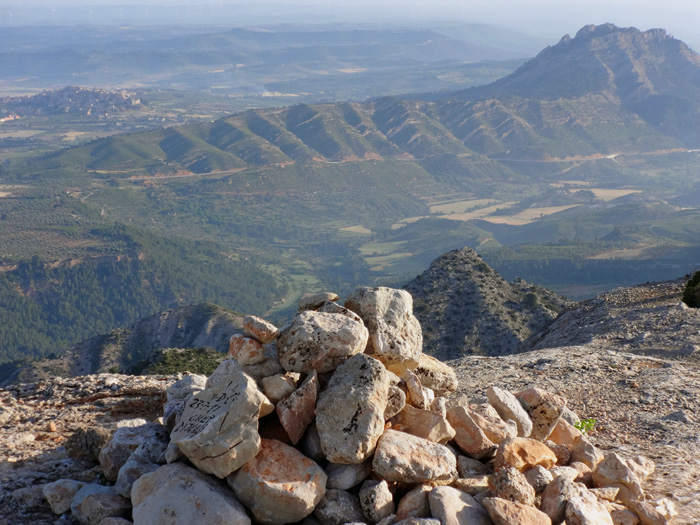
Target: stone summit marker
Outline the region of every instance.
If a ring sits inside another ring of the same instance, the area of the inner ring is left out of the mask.
[[[196,467],[205,472],[224,478],[256,456],[260,447],[260,437],[258,433],[258,419],[274,409],[251,377],[240,371],[233,374],[210,389],[204,390],[189,398],[178,423],[171,434],[171,439]]]

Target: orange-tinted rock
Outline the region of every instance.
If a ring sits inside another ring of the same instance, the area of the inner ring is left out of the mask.
[[[403,496],[399,502],[396,513],[396,522],[409,518],[422,518],[431,517],[428,496],[433,487],[427,484],[420,484]]]
[[[453,369],[441,361],[427,354],[420,354],[418,365],[415,371],[423,386],[430,388],[434,391],[436,396],[444,396],[453,392],[457,389],[458,383],[456,375]]]
[[[494,417],[487,415],[483,415],[470,409],[470,415],[474,421],[482,430],[487,437],[495,444],[499,444],[503,441],[517,437],[517,426],[511,419],[507,422],[503,421],[500,417]]]
[[[551,525],[551,519],[545,514],[532,506],[495,497],[492,497],[483,499],[483,505],[488,512],[491,519],[495,525]]]
[[[251,365],[260,363],[265,360],[265,349],[262,343],[256,340],[240,334],[235,334],[230,337],[228,355],[237,361],[238,365]]]
[[[593,481],[596,487],[602,487],[616,483],[620,483],[626,486],[632,493],[636,499],[643,499],[643,492],[640,480],[633,470],[629,467],[626,461],[615,452],[611,451],[605,453],[604,458],[593,471]]]
[[[557,423],[548,438],[550,440],[557,444],[567,446],[570,450],[576,439],[583,435],[580,431],[564,419],[560,419]]]
[[[407,404],[400,413],[389,420],[393,429],[401,431],[439,443],[443,444],[453,439],[455,435],[455,431],[446,419],[439,414],[428,410],[422,410]]]
[[[262,523],[277,524],[294,523],[311,514],[326,492],[326,474],[318,465],[293,448],[278,441],[264,439],[261,443],[260,451],[255,458],[248,462],[236,472],[227,478],[227,482],[238,498],[251,512],[257,521]]]
[[[540,465],[547,469],[552,468],[556,463],[557,459],[554,453],[544,444],[536,440],[528,438],[515,438],[501,443],[498,448],[494,462],[495,469],[510,465],[522,472],[537,465]]]
[[[250,315],[243,318],[243,331],[249,336],[264,344],[270,343],[277,339],[279,335],[279,331],[276,326],[261,318]]]
[[[547,438],[560,419],[566,404],[566,400],[560,396],[540,389],[535,387],[532,387],[519,392],[515,396],[528,413],[533,424],[533,428],[529,437],[543,441]]]
[[[277,414],[282,425],[285,429],[292,443],[296,445],[303,435],[307,427],[315,419],[315,411],[318,389],[318,379],[315,370],[306,379],[298,389],[285,399],[279,402],[276,407]]]
[[[466,454],[475,459],[480,459],[491,455],[495,449],[495,444],[487,437],[479,426],[475,423],[467,409],[462,406],[453,406],[447,410],[447,418],[449,422],[455,430],[456,434],[454,440],[457,444]]]

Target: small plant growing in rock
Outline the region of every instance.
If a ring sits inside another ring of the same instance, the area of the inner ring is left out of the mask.
[[[700,271],[697,271],[691,278],[686,285],[683,295],[682,299],[685,304],[691,307],[696,308],[700,308]]]
[[[584,434],[588,433],[588,432],[592,431],[595,426],[597,420],[594,418],[587,418],[578,421],[574,425],[575,429],[576,428]]]

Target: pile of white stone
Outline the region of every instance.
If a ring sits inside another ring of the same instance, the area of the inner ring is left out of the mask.
[[[293,322],[281,330],[261,319],[249,316],[244,322],[244,334],[231,336],[230,355],[210,377],[189,375],[169,388],[162,422],[121,426],[100,452],[100,462],[110,486],[62,480],[46,485],[44,492],[56,513],[69,512],[82,523],[108,525],[132,523],[147,525],[172,524],[397,524],[407,525],[508,524],[603,524],[666,523],[674,512],[668,502],[645,502],[641,484],[655,467],[645,458],[623,459],[614,452],[601,453],[573,425],[576,420],[561,397],[532,387],[514,395],[492,386],[485,401],[452,396],[458,382],[451,368],[422,353],[421,327],[412,313],[412,300],[408,292],[386,288],[363,288],[353,293],[341,307],[332,293],[305,297]]]

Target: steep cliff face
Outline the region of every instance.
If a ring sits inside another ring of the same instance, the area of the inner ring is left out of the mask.
[[[243,315],[211,304],[200,304],[165,311],[140,321],[129,327],[115,330],[107,334],[89,339],[69,349],[57,359],[42,360],[18,371],[8,382],[19,381],[33,381],[52,376],[72,377],[98,373],[136,371],[160,358],[163,349],[174,348],[207,347],[223,352],[227,352],[229,336],[241,330]]]
[[[428,269],[404,287],[413,295],[414,311],[423,329],[424,351],[440,359],[451,359],[467,355],[503,355],[515,352],[523,341],[550,323],[561,309],[571,303],[567,300],[543,289],[519,280],[509,283],[485,263],[475,251],[469,248],[447,252],[435,260]]]

